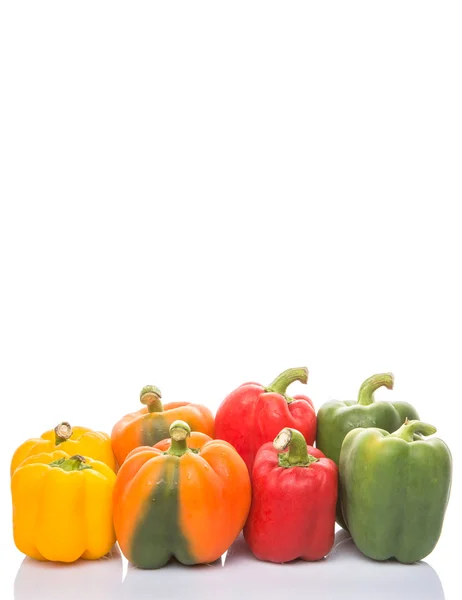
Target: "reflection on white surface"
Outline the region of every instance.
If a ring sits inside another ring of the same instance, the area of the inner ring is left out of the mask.
[[[284,565],[274,565],[252,560],[250,553],[243,540],[238,540],[232,549],[229,558],[229,565],[235,567],[235,572],[245,573],[245,587],[249,596],[263,592],[263,597],[280,600],[285,595],[284,591],[296,592],[325,600],[350,599],[398,600],[396,599],[444,600],[444,593],[439,577],[432,567],[423,562],[412,565],[403,565],[395,561],[379,562],[368,559],[361,554],[347,533],[341,530],[336,534],[335,547],[326,559],[313,563],[298,561]]]
[[[123,567],[120,553],[116,547],[110,556],[94,561],[87,561],[81,560],[71,565],[38,561],[26,557],[19,568],[14,585],[14,600],[43,600],[81,600],[90,599],[107,600],[117,598],[121,588]]]
[[[129,566],[123,583],[120,556],[96,562],[82,562],[68,566],[57,566],[25,559],[18,572],[15,584],[15,600],[32,600],[38,598],[75,600],[85,598],[124,600],[182,598],[186,600],[199,599],[264,598],[268,600],[280,600],[290,594],[299,594],[301,598],[316,596],[325,600],[351,599],[400,600],[444,600],[444,593],[437,573],[427,564],[423,562],[413,565],[402,565],[393,561],[379,563],[363,557],[346,533],[342,531],[336,534],[336,545],[327,559],[314,563],[299,561],[284,565],[277,565],[257,561],[251,554],[242,538],[236,541],[228,553],[224,567],[220,560],[211,565],[186,567],[174,562],[162,569],[154,571],[145,571]]]

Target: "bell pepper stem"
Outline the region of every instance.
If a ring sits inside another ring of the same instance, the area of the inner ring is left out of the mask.
[[[55,445],[57,446],[66,441],[72,436],[72,429],[71,425],[67,422],[62,422],[56,426],[54,430],[55,434]]]
[[[410,420],[406,419],[403,425],[396,431],[390,435],[393,437],[398,437],[403,439],[408,442],[416,441],[420,439],[421,440],[423,436],[429,436],[434,434],[438,430],[433,426],[418,420]]]
[[[372,376],[364,381],[360,388],[358,396],[358,404],[363,405],[369,405],[374,402],[373,393],[380,387],[384,386],[390,390],[393,389],[394,383],[394,377],[392,373],[380,373]]]
[[[163,412],[163,406],[161,400],[161,392],[156,386],[148,385],[141,390],[140,395],[140,401],[147,406],[149,413]]]
[[[86,460],[83,456],[79,455],[75,455],[68,458],[62,458],[52,462],[48,465],[53,468],[60,468],[63,470],[68,472],[73,471],[80,471],[86,469],[91,469],[92,467],[86,464]]]
[[[189,426],[186,422],[180,420],[176,420],[170,425],[169,432],[171,439],[171,445],[166,454],[173,455],[179,457],[183,455],[188,452],[187,439],[190,436],[191,430]]]
[[[308,380],[308,369],[305,367],[301,367],[299,368],[294,368],[288,369],[282,373],[268,386],[267,390],[269,391],[278,393],[284,395],[286,394],[287,387],[292,383],[296,381],[306,384]]]
[[[280,453],[278,458],[279,466],[287,468],[290,467],[300,466],[305,467],[319,460],[308,453],[307,445],[304,437],[298,430],[290,428],[284,428],[276,437],[273,443],[274,448]],[[287,448],[289,452],[284,452]]]

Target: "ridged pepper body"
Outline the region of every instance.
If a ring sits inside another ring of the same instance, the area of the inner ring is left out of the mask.
[[[169,427],[175,420],[183,420],[188,423],[192,431],[198,431],[214,438],[214,418],[210,410],[202,405],[185,402],[173,402],[162,405],[160,391],[153,386],[147,386],[141,391],[140,398],[141,402],[147,404],[142,408],[126,415],[115,424],[111,436],[113,450],[119,465],[123,463],[129,453],[134,449],[141,446],[152,446],[162,440],[169,437]]]
[[[252,472],[252,505],[244,531],[245,538],[254,555],[261,560],[281,563],[300,558],[309,561],[319,560],[328,554],[334,543],[338,476],[337,467],[334,462],[328,459],[318,450],[306,445],[300,433],[290,429],[281,431],[280,436],[286,431],[299,435],[299,441],[304,447],[305,461],[288,463],[288,455],[293,454],[292,448],[284,455],[278,453],[271,443],[264,444],[257,453]]]
[[[186,441],[182,439],[173,441],[166,452],[157,448],[143,447],[133,450],[119,470],[114,493],[114,521],[118,542],[125,557],[138,567],[150,569],[162,567],[172,556],[185,565],[213,562],[218,559],[229,547],[243,527],[250,507],[250,481],[245,464],[231,445],[221,440],[211,440],[193,450],[187,448]],[[189,430],[187,423],[175,422],[169,427],[173,438],[176,430]]]
[[[12,475],[14,471],[21,462],[28,457],[43,453],[51,453],[57,450],[64,452],[69,455],[75,455],[77,454],[89,457],[107,464],[114,472],[116,469],[116,463],[109,435],[105,433],[78,426],[72,427],[67,422],[63,422],[54,429],[45,432],[38,438],[29,439],[18,447],[13,456],[10,468],[10,474]]]
[[[289,384],[295,381],[307,382],[308,372],[306,368],[296,368],[285,371],[267,387],[252,382],[243,384],[227,396],[218,409],[215,420],[216,436],[227,441],[233,445],[244,460],[251,474],[255,456],[262,445],[273,440],[283,427],[291,427],[301,432],[309,444],[314,444],[316,429],[316,415],[313,403],[307,396],[299,395],[290,398],[285,392]]]
[[[65,452],[59,450],[52,453],[38,454],[25,459],[14,472],[11,481],[11,486],[13,509],[13,527],[15,544],[20,551],[34,559],[65,562],[73,562],[80,558],[89,559],[98,559],[110,551],[115,542],[115,537],[112,518],[112,494],[116,476],[113,470],[104,463],[80,456],[69,457]]]
[[[440,536],[451,485],[452,460],[449,450],[444,442],[436,438],[424,440],[421,434],[430,435],[436,431],[433,427],[417,421],[409,421],[392,434],[377,428],[352,430],[345,438],[340,457],[341,501],[344,519],[356,545],[363,554],[375,560],[394,558],[403,563],[411,563],[423,559],[433,550]]]

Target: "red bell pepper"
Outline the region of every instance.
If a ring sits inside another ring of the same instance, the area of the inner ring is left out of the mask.
[[[283,372],[267,387],[252,382],[243,384],[227,396],[218,409],[215,420],[215,437],[227,441],[232,444],[243,459],[251,473],[255,456],[260,447],[265,443],[273,440],[283,427],[293,427],[301,432],[309,444],[314,444],[316,429],[316,415],[313,403],[308,397],[301,395],[290,397],[286,394],[287,387],[293,382],[298,381],[306,384],[308,379],[308,370],[303,367],[289,369]]]
[[[319,560],[328,554],[334,544],[338,477],[337,465],[320,451],[307,445],[301,433],[293,429],[286,428],[281,431],[272,444],[268,443],[262,446],[255,459],[252,475],[252,489],[253,493],[251,509],[244,530],[244,536],[252,552],[258,559],[279,563],[288,562],[298,558],[310,561]],[[281,451],[288,448],[288,452]]]

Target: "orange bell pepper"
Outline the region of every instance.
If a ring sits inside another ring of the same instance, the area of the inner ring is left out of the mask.
[[[187,439],[190,434],[190,427],[184,421],[175,421],[170,427],[171,445],[166,451],[153,447],[141,447],[133,451],[120,468],[114,490],[114,524],[119,545],[126,558],[140,568],[161,568],[173,555],[183,564],[209,563],[218,559],[230,546],[244,526],[251,503],[251,491],[250,480],[245,463],[230,444],[221,440],[211,440],[193,451],[187,447]]]
[[[145,386],[140,392],[140,402],[146,406],[137,411],[126,415],[114,426],[111,436],[113,450],[119,465],[123,463],[129,453],[134,449],[141,446],[152,446],[158,442],[169,437],[169,426],[176,420],[183,420],[188,423],[192,431],[200,431],[214,438],[214,418],[210,410],[204,406],[187,402],[177,402],[162,404],[160,390],[154,386]]]

